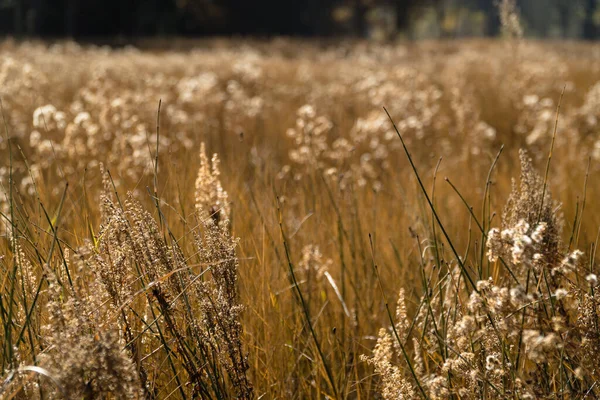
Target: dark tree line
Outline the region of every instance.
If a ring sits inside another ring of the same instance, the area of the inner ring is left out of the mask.
[[[585,17],[583,27],[583,37],[587,39],[594,39],[598,37],[599,32],[598,27],[595,23],[594,17],[596,14],[598,7],[598,0],[585,0]]]
[[[396,31],[404,31],[425,9],[434,10],[440,25],[449,14],[461,8],[485,14],[485,25],[480,34],[495,36],[500,32],[500,22],[496,8],[497,0],[0,0],[0,33],[21,36],[66,37],[82,38],[91,37],[136,37],[162,35],[200,36],[209,35],[249,35],[266,36],[279,35],[302,36],[327,36],[343,34],[367,36],[370,22],[368,16],[373,9],[381,8],[391,15]],[[529,32],[535,36],[545,37],[559,29],[563,37],[597,38],[599,33],[598,25],[600,13],[597,0],[516,0]],[[350,10],[349,19],[342,24],[334,18],[335,10],[341,7]]]
[[[357,34],[364,34],[366,30],[366,12],[379,4],[390,5],[395,11],[398,29],[406,26],[410,14],[423,4],[433,3],[437,0],[219,0],[0,0],[0,33],[17,35],[89,37],[100,36],[207,35],[265,35],[327,36],[339,33],[331,14],[334,8],[347,3],[354,8],[355,29]]]

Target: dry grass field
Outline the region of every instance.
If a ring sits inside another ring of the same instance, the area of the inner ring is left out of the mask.
[[[112,49],[64,43],[0,42],[0,88],[2,131],[0,138],[0,399],[178,398],[485,399],[594,398],[600,397],[600,301],[596,247],[600,225],[600,46],[595,44],[510,41],[419,42],[402,44],[225,41],[214,40],[171,50]]]

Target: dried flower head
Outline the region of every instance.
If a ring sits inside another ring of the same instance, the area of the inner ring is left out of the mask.
[[[196,189],[195,194],[195,202],[197,211],[202,219],[210,219],[217,225],[227,225],[230,214],[230,206],[227,192],[222,188],[220,180],[219,157],[215,152],[210,162],[206,153],[205,144],[201,142],[200,149],[200,166],[198,171],[195,185]]]

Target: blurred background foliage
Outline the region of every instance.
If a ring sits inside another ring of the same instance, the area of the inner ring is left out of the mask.
[[[0,0],[0,34],[4,35],[85,39],[116,37],[125,41],[130,38],[158,36],[226,36],[249,35],[266,37],[280,35],[310,37],[352,36],[383,40],[391,40],[399,37],[412,39],[496,36],[500,34],[500,24],[495,0],[253,0]],[[600,8],[597,0],[517,0],[526,36],[541,38],[596,39],[600,31]]]

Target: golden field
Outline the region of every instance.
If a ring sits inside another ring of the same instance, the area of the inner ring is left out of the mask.
[[[8,41],[0,43],[0,90],[3,130],[0,140],[0,322],[1,398],[380,398],[475,399],[594,398],[600,395],[600,340],[596,245],[600,226],[597,198],[600,193],[600,45],[509,40],[378,44],[363,42],[308,42],[279,39],[271,41],[216,41],[170,43],[148,50]]]

